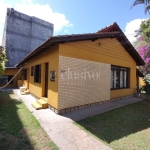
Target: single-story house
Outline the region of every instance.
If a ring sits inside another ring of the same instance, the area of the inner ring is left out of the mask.
[[[7,67],[6,69],[5,67],[4,74],[3,76],[0,76],[0,87],[2,87],[8,83],[17,73],[19,70],[19,68],[15,67]],[[10,83],[8,86],[9,88],[20,87],[22,84],[22,73],[20,72]]]
[[[137,74],[136,66],[144,65],[144,62],[141,58],[137,52],[116,23],[115,23],[95,33],[89,34],[78,34],[70,35],[52,36],[45,42],[30,53],[20,62],[14,67],[23,67],[22,73],[23,77],[23,85],[34,95],[39,98],[45,97],[50,108],[57,113],[62,113],[66,111],[70,111],[86,107],[111,101],[111,100],[133,96],[136,90],[137,86]]]

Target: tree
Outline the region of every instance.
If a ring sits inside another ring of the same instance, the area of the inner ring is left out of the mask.
[[[145,74],[150,73],[150,19],[143,21],[142,22],[140,26],[140,28],[138,32],[139,32],[138,36],[136,40],[133,44],[136,49],[140,55],[141,57],[145,62],[145,66],[142,66],[139,68],[141,72],[142,71]]]
[[[141,35],[144,39],[146,42],[150,44],[150,19],[143,21],[142,22],[140,26],[140,28],[141,32],[140,30]]]
[[[150,15],[149,9],[150,11],[150,0],[135,0],[132,6],[131,7],[131,8],[139,4],[144,4],[145,6],[145,11],[144,11],[146,15],[147,11]]]
[[[5,62],[7,61],[6,56],[4,49],[4,47],[0,46],[0,76],[4,73],[5,67]]]

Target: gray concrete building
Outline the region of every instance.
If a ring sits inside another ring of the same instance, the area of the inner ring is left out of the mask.
[[[8,67],[13,67],[20,61],[28,54],[32,51],[37,47],[47,40],[49,37],[53,35],[53,31],[54,25],[51,23],[45,21],[38,18],[29,16],[25,14],[21,13],[17,11],[12,8],[8,8],[7,10],[5,22],[4,29],[3,33],[2,46],[4,46],[6,50],[6,54],[9,61],[7,62],[5,66]]]

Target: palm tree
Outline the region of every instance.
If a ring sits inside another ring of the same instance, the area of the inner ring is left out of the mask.
[[[137,5],[140,4],[144,4],[145,6],[145,11],[144,11],[146,15],[147,11],[150,15],[149,9],[150,11],[150,0],[135,0],[132,6],[131,5],[131,9],[132,7]]]

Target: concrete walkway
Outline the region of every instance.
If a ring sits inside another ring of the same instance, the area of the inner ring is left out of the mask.
[[[20,90],[13,90],[23,101],[30,111],[37,119],[40,123],[43,128],[49,136],[52,141],[58,146],[60,150],[110,150],[112,149],[105,145],[100,141],[93,137],[93,136],[82,130],[77,126],[72,123],[75,121],[80,120],[84,118],[108,111],[113,109],[133,103],[143,100],[141,98],[137,98],[133,97],[133,98],[124,99],[96,106],[91,106],[93,107],[86,108],[72,112],[69,112],[62,115],[58,115],[53,112],[49,109],[46,109],[36,110],[31,106],[31,102],[35,102],[35,98],[30,95],[21,95],[19,91]]]

